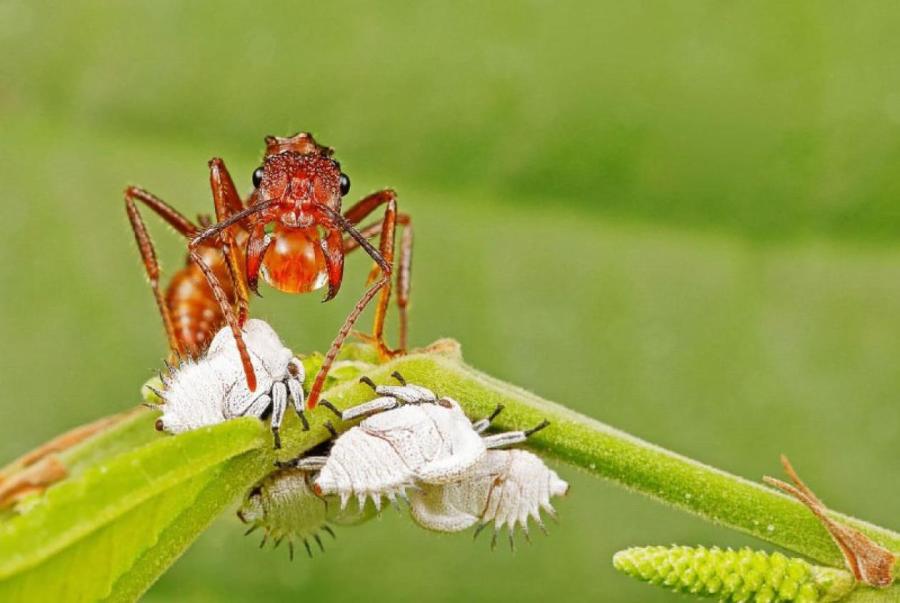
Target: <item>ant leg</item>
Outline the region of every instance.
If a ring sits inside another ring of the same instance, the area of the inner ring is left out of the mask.
[[[125,190],[125,200],[126,210],[142,259],[159,312],[162,318],[170,350],[174,356],[185,352],[177,338],[169,308],[159,287],[160,270],[154,246],[135,202],[140,201],[161,217],[181,234],[186,237],[194,236],[198,228],[176,210],[154,195],[136,187],[130,187]]]
[[[189,247],[191,259],[198,265],[210,286],[235,340],[244,371],[249,391],[254,392],[257,386],[257,380],[241,330],[238,320],[223,288],[216,275],[200,254],[194,247],[195,238]]]
[[[335,225],[355,239],[359,244],[378,265],[383,276],[366,290],[348,315],[326,354],[320,369],[312,386],[307,403],[307,408],[314,408],[324,386],[327,375],[344,341],[361,313],[380,290],[391,285],[392,264],[377,250],[339,213],[324,205],[322,210],[331,220]],[[323,242],[326,258],[334,254],[329,242],[331,236]],[[382,238],[382,248],[386,240]],[[336,255],[342,257],[342,252]]]
[[[147,191],[138,187],[130,186],[125,191],[125,200],[139,201],[159,216],[180,234],[188,238],[197,234],[199,230],[197,226],[177,210],[166,202]]]
[[[210,177],[210,183],[212,191],[217,222],[222,222],[234,214],[238,213],[244,209],[243,205],[230,175],[223,161],[217,157],[209,161]],[[237,244],[231,229],[226,229],[221,232],[222,250],[234,287],[236,301],[238,308],[238,323],[243,325],[248,315],[249,307],[249,293],[248,286],[241,267]]]
[[[396,224],[403,227],[400,243],[400,254],[395,263],[397,275],[395,286],[397,290],[396,302],[399,318],[399,327],[398,348],[400,352],[407,350],[408,333],[408,312],[411,284],[411,267],[413,240],[412,222],[408,214],[396,213]],[[362,235],[368,239],[380,234],[382,230],[382,223],[379,222],[368,227],[361,231]],[[344,249],[345,253],[358,249],[359,245],[353,239],[347,238],[344,242]],[[377,270],[372,270],[369,276],[370,281],[377,274]]]
[[[188,246],[190,256],[201,270],[210,286],[235,340],[241,360],[249,391],[256,391],[256,378],[240,328],[239,322],[224,290],[216,275],[200,254],[198,250],[205,241],[217,236],[231,226],[253,215],[262,213],[270,208],[272,202],[264,202],[249,207],[232,215],[224,220],[196,235],[190,242]]]
[[[391,291],[383,291],[376,313],[372,336],[382,355],[391,356],[406,351],[408,327],[408,310],[411,281],[411,265],[413,241],[413,231],[410,215],[397,212],[395,191],[385,190],[367,196],[345,212],[345,217],[352,223],[358,223],[380,206],[386,204],[385,217],[382,222],[363,229],[362,234],[367,239],[377,234],[381,234],[383,245],[385,236],[389,236],[389,254],[382,248],[383,256],[393,263],[395,230],[398,224],[403,227],[400,245],[400,253],[397,263],[397,304],[399,315],[399,345],[397,350],[390,350],[383,342],[384,319]],[[359,244],[352,239],[347,239],[344,244],[345,254],[358,248]],[[377,267],[373,267],[368,282],[373,282],[377,275]],[[394,216],[389,218],[388,213]]]
[[[352,225],[356,226],[374,212],[377,208],[393,199],[396,200],[397,193],[391,189],[385,189],[368,195],[343,212],[344,218]]]
[[[397,221],[404,226],[400,244],[400,256],[398,262],[397,291],[397,303],[399,315],[399,350],[406,351],[408,343],[408,310],[411,287],[411,279],[413,236],[413,230],[411,221],[408,215],[400,214]],[[405,218],[405,222],[400,219]]]
[[[408,214],[396,213],[396,224],[402,228],[402,234],[400,244],[400,254],[396,262],[397,278],[396,282],[397,294],[397,304],[399,316],[399,350],[405,350],[407,346],[408,316],[407,312],[409,303],[411,284],[411,270],[413,239],[413,230],[411,218]],[[362,229],[361,233],[367,240],[381,233],[383,224],[379,222]],[[344,243],[344,252],[348,253],[360,247],[353,239],[347,238]]]

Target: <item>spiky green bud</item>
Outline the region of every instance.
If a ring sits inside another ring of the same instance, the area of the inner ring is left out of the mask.
[[[850,573],[842,570],[813,565],[801,559],[787,557],[779,553],[768,553],[745,548],[740,550],[679,546],[631,547],[615,554],[612,562],[615,568],[639,579],[684,593],[717,598],[722,601],[738,603],[750,602],[759,603],[789,602],[812,603],[838,601],[854,588],[854,579]]]

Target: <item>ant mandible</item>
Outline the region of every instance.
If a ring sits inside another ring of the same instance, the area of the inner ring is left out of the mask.
[[[343,279],[344,255],[361,247],[374,261],[364,292],[345,320],[324,359],[307,399],[307,408],[314,408],[336,355],[362,311],[380,291],[371,339],[384,359],[405,351],[412,247],[412,225],[409,215],[397,212],[396,192],[387,189],[370,194],[342,213],[340,204],[349,191],[351,181],[332,157],[333,149],[318,144],[308,132],[289,137],[267,136],[264,162],[252,174],[254,190],[243,203],[223,160],[214,157],[209,163],[216,222],[205,216],[198,217],[199,227],[158,197],[142,189],[130,186],[125,192],[126,209],[164,325],[172,356],[198,357],[218,330],[227,323],[234,335],[250,391],[256,390],[256,377],[240,330],[248,316],[249,292],[257,292],[259,275],[274,288],[290,293],[306,293],[328,286],[325,302],[337,295]],[[138,210],[136,200],[152,210],[189,241],[186,266],[175,274],[163,296],[159,285],[160,271],[153,244]],[[397,265],[397,304],[400,316],[398,349],[390,349],[383,340],[384,321],[391,292],[394,257],[394,239],[397,226],[404,226]],[[383,205],[383,219],[359,230],[356,226]],[[378,250],[367,240],[378,235]]]

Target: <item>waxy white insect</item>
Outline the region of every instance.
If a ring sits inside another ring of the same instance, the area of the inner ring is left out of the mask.
[[[475,535],[493,522],[493,527],[492,548],[502,527],[506,527],[511,547],[515,529],[520,527],[527,540],[529,518],[544,532],[541,510],[555,518],[555,512],[550,501],[552,497],[566,495],[569,486],[537,456],[527,451],[515,449],[511,450],[489,450],[475,466],[460,480],[441,485],[421,484],[409,494],[410,511],[414,521],[424,528],[441,532],[458,532],[478,524]]]
[[[361,507],[369,497],[380,510],[382,496],[394,503],[397,497],[405,498],[407,489],[423,484],[446,484],[461,480],[485,455],[488,449],[523,442],[532,433],[546,426],[546,422],[528,431],[514,431],[481,437],[500,408],[490,418],[471,423],[455,400],[445,397],[440,398],[427,388],[407,383],[396,373],[400,386],[377,385],[364,378],[380,397],[342,412],[323,399],[321,403],[346,420],[366,417],[361,423],[337,438],[328,456],[316,456],[297,459],[294,464],[298,468],[319,472],[313,482],[314,491],[323,495],[335,494],[340,497],[342,507],[355,495]]]
[[[225,326],[216,334],[205,354],[196,360],[188,360],[161,376],[164,390],[156,393],[163,399],[161,418],[156,422],[157,429],[175,434],[219,423],[234,418],[245,416],[261,417],[271,410],[271,426],[276,448],[280,448],[279,431],[289,399],[303,422],[308,427],[303,411],[304,397],[302,385],[305,375],[303,365],[283,343],[270,325],[260,319],[249,319],[244,327],[244,337],[257,379],[257,392],[250,392],[246,384],[243,368],[235,351],[235,340],[229,328]]]
[[[293,560],[295,540],[303,543],[308,555],[312,556],[311,539],[325,552],[320,533],[324,532],[336,539],[335,533],[330,525],[354,525],[373,517],[375,513],[371,507],[358,508],[354,505],[346,509],[340,509],[336,501],[317,496],[310,487],[311,473],[296,469],[282,469],[274,472],[259,482],[247,493],[237,514],[240,520],[251,527],[245,533],[249,534],[261,527],[265,530],[260,549],[271,540],[276,548],[286,539],[288,543],[289,555]]]

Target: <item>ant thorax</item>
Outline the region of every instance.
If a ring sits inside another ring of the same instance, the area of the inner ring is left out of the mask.
[[[277,432],[284,414],[287,397],[291,397],[296,408],[302,408],[303,393],[301,384],[304,377],[303,366],[282,342],[270,325],[260,319],[251,319],[244,325],[243,334],[258,381],[257,391],[253,394],[248,389],[240,359],[236,353],[235,339],[228,327],[222,328],[215,336],[205,354],[194,361],[190,359],[163,376],[164,389],[160,394],[164,401],[161,407],[163,414],[156,426],[170,433],[178,433],[220,423],[226,420],[242,416],[261,417],[271,409],[273,431]]]

